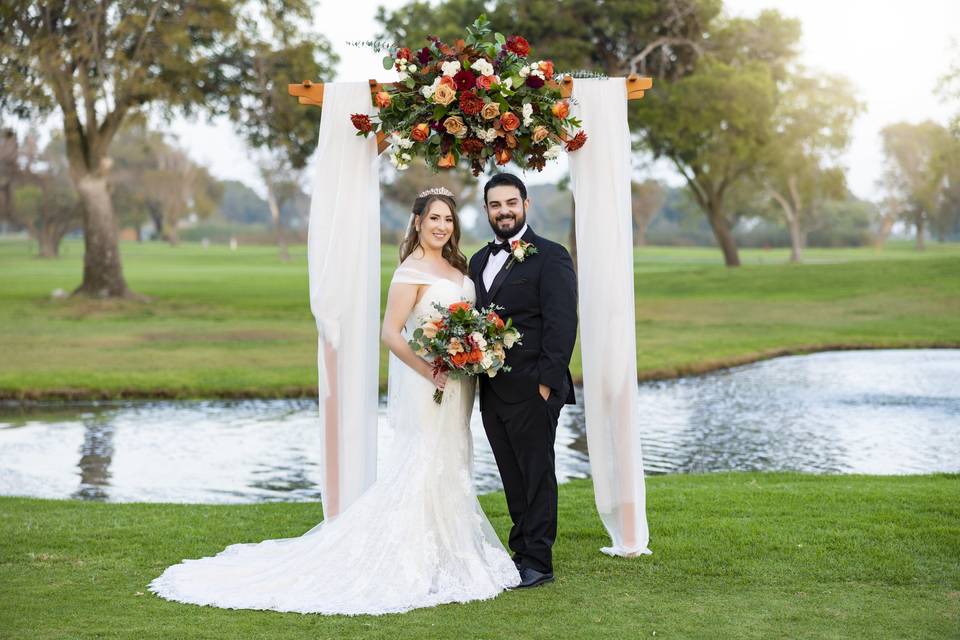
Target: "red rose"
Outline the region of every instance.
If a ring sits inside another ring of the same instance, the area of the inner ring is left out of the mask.
[[[472,89],[474,87],[476,80],[476,75],[468,69],[463,69],[455,74],[453,77],[457,89],[461,91]]]
[[[480,112],[484,105],[484,100],[471,91],[465,91],[460,94],[459,101],[460,110],[466,115],[475,115]]]
[[[428,124],[424,123],[421,123],[414,126],[411,130],[411,138],[418,142],[423,142],[430,136],[430,128]]]
[[[506,48],[510,51],[521,57],[526,57],[530,50],[529,44],[522,36],[518,36],[511,36],[507,39]]]
[[[528,75],[524,83],[529,87],[534,89],[538,89],[544,86],[545,83],[543,79],[533,75]]]
[[[520,124],[520,120],[514,113],[507,111],[509,112],[503,114],[500,118],[500,124],[505,131],[512,131],[518,128]]]
[[[373,128],[372,123],[368,115],[362,114],[351,114],[351,121],[357,130],[366,133],[371,132]]]
[[[587,140],[587,135],[583,130],[579,130],[575,136],[566,143],[566,151],[570,152],[575,151],[579,149],[584,145]]]

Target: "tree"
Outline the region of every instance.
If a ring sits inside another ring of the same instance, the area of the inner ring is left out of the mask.
[[[893,209],[893,214],[910,222],[916,229],[916,248],[922,251],[925,247],[925,232],[940,211],[945,188],[952,141],[950,134],[943,126],[931,121],[926,121],[918,124],[900,123],[889,125],[880,131],[886,160],[883,183],[888,193],[888,201],[900,206]]]
[[[631,200],[633,221],[634,239],[634,246],[646,246],[646,230],[650,223],[660,212],[665,201],[666,193],[662,185],[654,180],[647,180],[641,183],[634,182],[631,186],[632,194]]]
[[[149,129],[144,121],[138,119],[123,128],[117,137],[111,151],[113,166],[110,183],[118,218],[138,228],[146,218],[152,219],[157,236],[176,246],[179,242],[178,229],[181,221],[190,214],[204,219],[216,211],[223,194],[223,185],[211,175],[206,168],[192,161],[184,150],[162,133]]]
[[[251,61],[249,91],[231,109],[239,131],[249,145],[258,151],[256,162],[265,187],[269,209],[281,260],[289,260],[287,242],[282,229],[281,210],[286,202],[298,192],[301,171],[316,147],[321,110],[315,108],[305,109],[290,99],[287,90],[288,83],[332,77],[337,58],[326,39],[305,29],[294,31],[281,24],[265,28],[266,19],[249,17],[242,20],[241,45]]]
[[[232,104],[249,89],[251,64],[239,42],[238,17],[246,8],[228,0],[48,0],[8,0],[0,10],[0,110],[27,119],[60,109],[71,177],[83,205],[85,253],[82,284],[73,293],[99,297],[132,297],[122,272],[116,220],[108,186],[111,163],[107,150],[126,119],[152,103],[170,113],[176,110],[188,114],[201,110],[211,114],[228,113]],[[273,29],[293,31],[311,16],[307,0],[271,0],[266,16]]]
[[[706,216],[728,266],[740,266],[739,255],[732,232],[732,222],[725,201],[732,186],[752,178],[774,150],[775,132],[773,119],[778,101],[778,85],[787,77],[787,64],[795,55],[794,47],[799,38],[800,29],[798,21],[784,18],[777,11],[764,11],[755,20],[735,19],[718,22],[710,33],[710,42],[692,74],[667,83],[661,83],[637,105],[638,119],[642,124],[640,145],[659,157],[667,158],[684,178],[695,200]]]
[[[841,77],[825,75],[808,75],[799,69],[790,73],[780,97],[774,117],[776,151],[767,156],[767,164],[761,168],[760,182],[779,206],[786,221],[791,240],[791,262],[800,262],[806,235],[816,223],[817,214],[827,200],[844,198],[847,192],[844,168],[839,165],[839,157],[849,146],[851,125],[863,106],[855,98],[853,88],[847,80]]]
[[[22,144],[13,131],[3,132],[0,145],[0,217],[26,230],[29,235],[37,241],[39,258],[59,258],[59,248],[63,237],[80,226],[81,218],[78,198],[70,182],[63,153],[62,139],[54,137],[43,151],[38,150],[35,134],[27,133]]]

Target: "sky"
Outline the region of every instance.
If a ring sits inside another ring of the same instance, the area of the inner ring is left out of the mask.
[[[879,199],[877,181],[882,171],[882,153],[879,132],[885,125],[902,120],[913,122],[931,119],[945,124],[952,109],[940,102],[933,92],[938,78],[947,71],[951,57],[960,57],[960,49],[951,49],[951,35],[960,39],[960,0],[734,0],[725,0],[726,11],[733,15],[751,17],[768,7],[801,20],[803,28],[800,62],[811,69],[844,75],[852,80],[867,108],[855,123],[851,147],[845,158],[849,186],[857,197]],[[355,0],[340,2],[326,0],[316,9],[316,28],[328,38],[340,57],[336,78],[318,78],[313,80],[364,81],[370,78],[391,82],[395,73],[382,70],[381,55],[367,49],[349,46],[347,42],[373,39],[378,26],[374,19],[377,6],[397,7],[405,3],[401,0]],[[263,193],[249,152],[227,122],[211,124],[178,120],[171,127],[195,159],[205,162],[216,176],[241,180]],[[564,157],[542,173],[532,173],[527,180],[532,184],[557,181],[567,170]],[[648,174],[679,185],[677,176],[661,166],[651,168],[644,165],[635,168],[639,175]]]

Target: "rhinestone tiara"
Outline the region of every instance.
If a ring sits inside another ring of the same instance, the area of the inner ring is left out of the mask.
[[[441,195],[453,198],[454,194],[447,189],[441,186],[442,187],[436,187],[425,190],[419,193],[417,197],[421,198],[433,195]]]

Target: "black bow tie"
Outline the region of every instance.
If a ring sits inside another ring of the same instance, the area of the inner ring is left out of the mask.
[[[490,255],[495,256],[500,250],[508,251],[508,242],[504,241],[499,243],[491,241],[487,244],[490,249]]]

